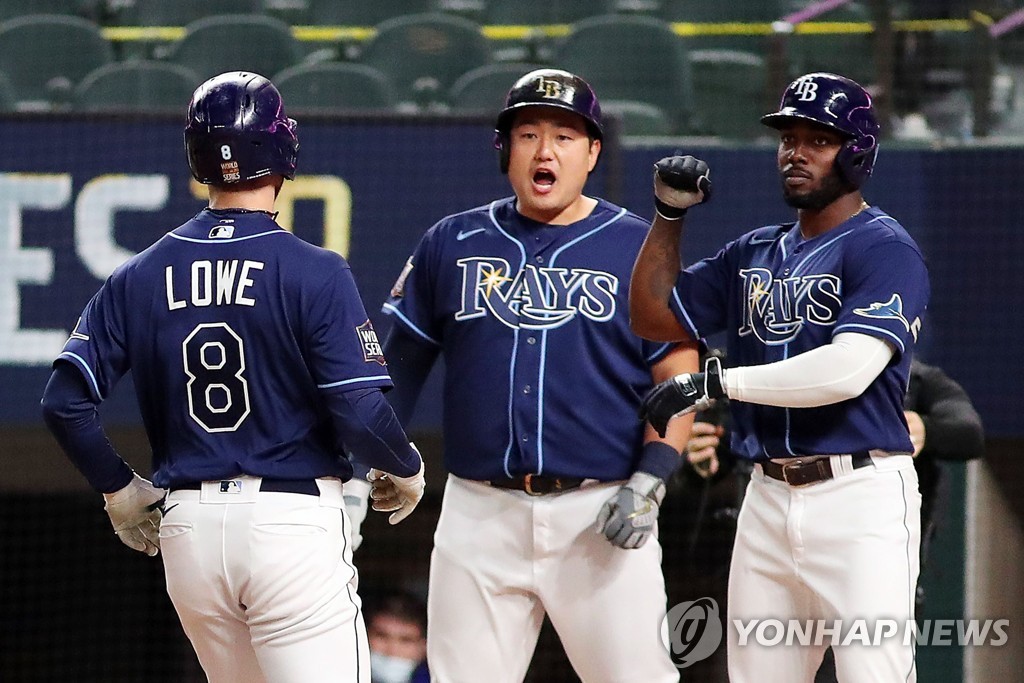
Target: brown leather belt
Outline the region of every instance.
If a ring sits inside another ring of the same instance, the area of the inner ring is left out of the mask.
[[[491,480],[482,482],[496,488],[521,491],[534,496],[563,492],[579,488],[585,480],[584,478],[560,477],[554,477],[532,474],[521,475],[521,476]]]
[[[762,470],[765,475],[793,486],[804,486],[835,478],[836,474],[832,470],[830,457],[827,456],[805,462],[795,458],[793,462],[781,464],[769,460],[761,463]],[[871,458],[867,451],[851,454],[852,467],[856,469],[864,467],[872,463]]]

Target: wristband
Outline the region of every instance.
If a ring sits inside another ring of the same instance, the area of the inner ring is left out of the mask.
[[[656,196],[654,199],[656,213],[664,219],[667,220],[672,221],[681,219],[686,213],[687,209],[672,206],[662,201]]]
[[[664,481],[668,480],[678,467],[680,459],[680,453],[673,447],[665,442],[657,441],[652,441],[645,444],[636,470],[640,472],[645,472],[653,475]]]

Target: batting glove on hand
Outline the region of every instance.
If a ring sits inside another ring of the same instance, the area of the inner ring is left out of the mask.
[[[352,479],[344,483],[343,492],[343,500],[346,512],[351,523],[351,543],[353,552],[357,550],[361,544],[363,538],[360,532],[361,526],[367,514],[369,497],[372,486],[369,482],[361,479]]]
[[[660,436],[664,439],[669,421],[673,417],[707,409],[713,405],[715,399],[724,397],[726,393],[723,385],[721,364],[718,358],[712,357],[707,360],[704,373],[688,373],[677,375],[655,386],[644,398],[639,413],[639,419],[648,421]]]
[[[660,505],[665,495],[666,488],[663,480],[651,474],[638,471],[633,474],[627,483],[620,488],[617,493],[602,506],[597,518],[596,531],[604,535],[613,545],[626,549],[634,549],[643,546],[652,534],[657,520]]]
[[[666,220],[676,220],[681,218],[689,207],[708,201],[711,196],[711,185],[708,165],[703,161],[691,156],[674,156],[661,159],[654,166],[654,188],[656,213]]]
[[[376,469],[371,469],[367,477],[371,484],[370,497],[372,501],[371,506],[375,511],[384,512],[394,512],[389,517],[389,523],[393,525],[398,524],[411,514],[421,499],[425,488],[424,465],[421,458],[419,472],[409,477],[398,477],[392,474]],[[415,451],[419,454],[414,444],[410,444]]]
[[[156,487],[147,480],[135,473],[131,482],[125,487],[113,493],[103,494],[105,501],[105,508],[117,536],[128,547],[155,557],[159,552],[159,529],[162,515],[160,507],[166,495],[166,490]]]

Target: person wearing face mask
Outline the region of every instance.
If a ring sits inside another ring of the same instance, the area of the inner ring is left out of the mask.
[[[412,593],[396,591],[383,596],[375,604],[368,600],[367,636],[369,641],[372,683],[429,683],[430,677],[426,662],[426,630],[427,624],[425,603]]]

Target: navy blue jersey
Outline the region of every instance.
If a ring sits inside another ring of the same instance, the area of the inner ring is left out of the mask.
[[[279,227],[267,213],[205,210],[118,268],[89,303],[59,358],[71,362],[83,373],[95,400],[102,400],[125,373],[131,370],[144,423],[153,449],[154,483],[163,487],[246,474],[291,479],[336,476],[346,479],[352,475],[318,394],[325,392],[392,386],[383,357],[347,263],[340,255],[309,244]]]
[[[859,397],[831,405],[793,409],[730,401],[733,417],[732,450],[750,459],[845,453],[874,449],[905,453],[913,452],[903,413],[903,399],[907,388],[912,351],[930,292],[927,270],[918,246],[898,222],[878,208],[868,208],[834,229],[804,241],[797,226],[791,224],[759,228],[726,245],[716,256],[700,261],[680,273],[670,304],[678,320],[696,339],[728,329],[727,353],[731,366],[754,366],[783,360],[829,343],[836,333],[855,332],[881,338],[896,348],[893,360]]]
[[[628,287],[632,266],[650,225],[642,219],[601,199],[589,217],[567,226],[541,224],[517,213],[514,196],[442,220],[426,232],[384,307],[407,331],[442,349],[446,370],[444,397],[445,466],[456,476],[480,480],[530,473],[615,480],[627,478],[634,470],[642,445],[642,425],[635,416],[641,397],[652,385],[649,365],[664,357],[670,346],[643,341],[631,332],[628,321]]]

